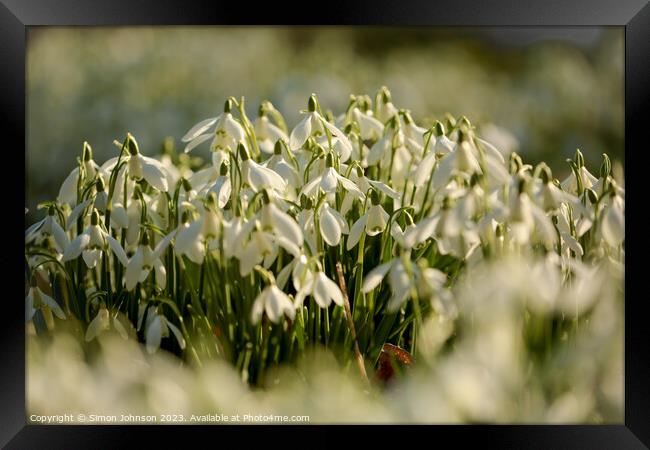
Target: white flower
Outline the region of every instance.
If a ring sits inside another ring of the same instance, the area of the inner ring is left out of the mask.
[[[266,115],[262,115],[255,120],[254,127],[256,137],[259,141],[259,147],[261,151],[267,154],[273,153],[275,145],[278,140],[282,140],[286,143],[288,143],[289,139],[284,131],[275,125],[271,123]]]
[[[94,339],[102,332],[110,330],[112,324],[114,328],[123,339],[128,339],[128,334],[125,327],[121,322],[121,317],[119,317],[117,311],[112,317],[107,308],[103,307],[100,308],[96,317],[89,323],[85,336],[85,340],[88,342]]]
[[[100,225],[98,212],[94,209],[91,216],[91,224],[68,245],[64,251],[62,259],[64,262],[75,259],[81,255],[89,269],[95,267],[102,256],[103,252],[110,248],[122,264],[126,266],[128,262],[126,255],[119,242],[107,233]]]
[[[295,317],[295,309],[294,305],[286,294],[279,289],[276,285],[273,284],[266,287],[256,298],[253,305],[251,313],[251,319],[253,324],[257,324],[260,320],[264,312],[273,323],[278,323],[283,315],[287,315],[292,321]]]
[[[309,274],[302,288],[297,293],[294,302],[297,308],[301,306],[306,296],[311,295],[320,308],[328,308],[332,301],[337,305],[343,306],[343,295],[340,289],[335,282],[328,278],[323,272],[319,271],[315,275]]]
[[[321,133],[325,133],[326,128],[333,137],[337,138],[345,149],[346,154],[352,153],[352,147],[348,139],[343,132],[334,125],[330,123],[316,111],[316,101],[313,94],[309,100],[309,110],[305,113],[305,117],[292,131],[289,140],[289,145],[291,150],[296,150],[300,149],[312,134]]]
[[[220,115],[214,118],[208,118],[198,123],[193,127],[183,136],[181,140],[188,143],[183,152],[187,153],[202,143],[212,138],[211,150],[214,152],[225,151],[234,151],[240,142],[245,145],[245,133],[243,128],[231,115],[232,102],[229,98],[225,103],[224,112]],[[214,132],[203,134],[215,124]]]
[[[213,241],[220,237],[223,220],[216,210],[216,198],[215,194],[210,194],[208,198],[208,206],[201,211],[201,216],[192,223],[188,223],[189,216],[183,217],[182,223],[179,227],[175,234],[175,242],[174,249],[180,255],[186,255],[189,259],[198,264],[202,264],[205,256],[206,246],[210,246]]]
[[[339,174],[331,165],[332,164],[331,155],[327,155],[327,166],[324,172],[313,179],[302,187],[301,194],[314,197],[317,196],[319,187],[324,193],[335,193],[337,188],[340,183],[343,188],[352,194],[361,199],[365,198],[365,195],[355,183]]]
[[[56,211],[54,207],[49,207],[48,214],[45,218],[29,227],[25,233],[25,242],[28,243],[32,242],[39,238],[43,238],[48,239],[51,235],[54,239],[55,247],[58,253],[63,253],[69,243],[68,237],[63,229],[56,219]]]
[[[354,107],[351,112],[353,120],[358,123],[362,139],[367,140],[374,140],[379,139],[383,135],[384,125],[380,121],[366,113],[360,111],[358,107]]]
[[[50,308],[59,319],[65,320],[66,316],[64,312],[55,300],[40,290],[40,288],[34,283],[29,289],[25,299],[26,321],[30,321],[38,309]]]
[[[171,336],[169,332],[171,330],[181,349],[185,349],[186,345],[186,342],[180,330],[173,324],[161,313],[159,313],[158,308],[151,306],[148,310],[147,321],[145,327],[145,331],[146,349],[148,353],[153,354],[159,349],[162,338]]]
[[[136,180],[145,179],[149,185],[160,191],[167,192],[169,188],[169,184],[168,180],[169,176],[167,170],[161,162],[153,158],[147,157],[140,154],[137,142],[133,136],[128,134],[127,147],[128,153],[123,159],[127,164],[127,169],[122,168],[116,181],[115,186],[114,198],[121,199],[122,182],[120,180],[124,171],[128,171],[129,178]],[[110,159],[103,164],[102,170],[109,172],[113,170],[117,163],[119,158],[115,157]]]
[[[622,198],[615,194],[610,197],[610,201],[603,211],[602,216],[602,226],[601,230],[603,238],[610,246],[617,247],[623,243],[625,236],[625,229],[624,206]]]
[[[379,203],[375,192],[371,193],[372,205],[368,211],[364,214],[352,225],[346,246],[347,250],[350,250],[356,246],[360,239],[363,232],[370,236],[374,236],[384,231],[390,216],[386,212]]]
[[[438,169],[433,172],[433,184],[434,188],[439,188],[444,186],[448,183],[451,176],[457,174],[468,176],[474,173],[482,173],[477,157],[475,154],[475,149],[466,139],[456,146],[456,150],[447,154],[439,161]]]
[[[125,278],[125,288],[130,291],[134,289],[138,282],[144,282],[148,276],[152,268],[155,270],[157,288],[164,289],[166,281],[166,270],[160,258],[173,237],[176,233],[171,233],[159,242],[155,249],[152,250],[149,245],[148,233],[143,233],[142,240],[136,251],[127,264]]]
[[[240,274],[244,276],[251,272],[255,265],[263,262],[265,267],[269,267],[276,259],[280,246],[296,258],[301,254],[300,249],[304,239],[302,231],[296,222],[287,214],[281,211],[272,203],[266,203],[257,216],[243,225],[237,235],[234,241],[235,254],[239,260]],[[267,202],[268,198],[264,197]]]
[[[599,181],[595,176],[590,173],[585,166],[579,166],[578,171],[583,189],[595,187],[593,186]],[[574,171],[572,170],[570,174],[561,184],[563,190],[571,193],[578,194],[578,182]]]
[[[60,188],[57,199],[59,203],[66,203],[72,206],[77,202],[77,190],[78,186],[80,169],[76,166],[66,178]],[[92,180],[99,171],[101,177],[106,177],[106,173],[98,166],[92,158],[92,151],[87,142],[84,142],[82,157],[85,174],[85,180]]]
[[[392,291],[392,295],[388,304],[388,311],[393,312],[397,311],[407,299],[411,288],[412,282],[401,258],[395,258],[388,262],[380,265],[371,270],[364,278],[362,289],[363,293],[368,293],[380,284],[386,275],[389,274],[388,281]]]
[[[242,159],[241,167],[242,177],[251,188],[256,192],[265,189],[273,189],[281,193],[285,191],[287,183],[279,174],[272,170],[257,163],[250,158],[244,146],[240,143],[238,152]]]
[[[322,204],[319,210],[319,230],[325,242],[331,246],[335,246],[339,244],[342,234],[346,234],[349,232],[347,223],[340,214],[339,212],[331,208],[327,202]]]

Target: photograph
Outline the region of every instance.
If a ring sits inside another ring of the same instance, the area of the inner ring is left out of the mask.
[[[42,26],[29,26],[25,33],[25,215],[24,266],[25,412],[27,425],[468,424],[625,425],[626,91],[626,32],[624,26],[410,26]]]

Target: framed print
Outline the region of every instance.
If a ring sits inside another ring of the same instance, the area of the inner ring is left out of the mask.
[[[274,6],[188,2],[2,1],[2,101],[7,159],[25,155],[25,204],[19,205],[14,161],[6,162],[5,194],[13,217],[24,207],[23,273],[7,263],[7,284],[17,291],[21,276],[24,302],[12,293],[5,302],[2,444],[10,448],[123,447],[139,432],[187,445],[184,433],[241,432],[244,426],[264,426],[265,436],[308,429],[307,442],[332,425],[397,426],[466,444],[472,440],[500,448],[645,448],[649,445],[648,336],[642,286],[644,265],[643,173],[645,162],[650,8],[645,1],[548,3],[491,2],[489,6],[462,2],[316,6],[290,18]],[[18,247],[18,229],[4,235]]]

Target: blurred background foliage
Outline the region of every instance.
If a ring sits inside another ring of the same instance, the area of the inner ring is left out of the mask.
[[[374,94],[381,85],[390,87],[396,107],[408,106],[419,123],[445,114],[465,115],[496,143],[519,151],[529,162],[548,161],[557,178],[569,173],[565,161],[578,147],[584,152],[588,165],[597,171],[603,151],[623,164],[623,29],[615,28],[397,28],[172,27],[88,28],[33,27],[28,31],[27,104],[26,204],[32,216],[39,201],[55,198],[60,184],[75,164],[84,140],[90,143],[100,164],[117,152],[112,139],[121,140],[128,130],[136,136],[145,155],[156,154],[166,135],[178,140],[196,121],[219,114],[226,96],[245,96],[249,115],[254,116],[261,100],[271,99],[292,128],[311,91],[317,93],[323,107],[338,113],[345,108],[350,92]]]

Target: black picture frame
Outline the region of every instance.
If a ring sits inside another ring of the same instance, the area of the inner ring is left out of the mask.
[[[434,26],[446,25],[539,26],[621,26],[625,28],[625,148],[627,193],[626,259],[639,261],[631,264],[626,260],[625,353],[625,421],[623,425],[509,426],[450,426],[416,427],[396,433],[371,430],[370,434],[380,438],[398,435],[402,439],[416,429],[431,435],[433,446],[441,438],[456,445],[472,441],[500,448],[564,448],[619,449],[647,448],[650,444],[650,350],[650,331],[643,313],[647,297],[642,292],[644,266],[641,258],[648,244],[642,220],[644,199],[643,170],[649,149],[645,123],[650,95],[650,5],[647,0],[548,0],[542,1],[492,0],[488,2],[452,1],[401,1],[377,0],[363,4],[327,2],[327,7],[303,4],[302,8],[270,2],[256,5],[240,2],[149,0],[136,1],[32,0],[0,0],[0,108],[5,128],[2,139],[4,158],[18,158],[25,146],[25,59],[27,27],[45,25],[101,26],[106,25],[267,24],[312,24]],[[133,443],[132,432],[145,433],[169,444],[189,432],[193,443],[215,435],[213,427],[109,426],[48,426],[26,425],[25,404],[25,340],[22,302],[18,298],[19,265],[9,262],[4,273],[8,286],[2,312],[7,315],[0,328],[2,336],[2,363],[0,371],[0,444],[10,448],[119,448]],[[17,247],[21,246],[17,222],[3,236]],[[12,206],[10,215],[17,218],[23,206],[19,196],[7,197]],[[248,433],[247,439],[257,434],[268,440],[284,428],[267,426],[263,433]],[[329,433],[318,427],[307,427],[309,432],[338,439],[338,433]],[[226,427],[220,427],[212,446],[222,445]],[[284,440],[282,445],[294,445]]]

